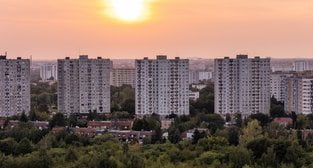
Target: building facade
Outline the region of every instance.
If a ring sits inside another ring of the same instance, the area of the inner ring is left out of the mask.
[[[295,61],[294,64],[294,71],[299,72],[301,72],[310,70],[310,67],[308,61],[302,60],[300,61]]]
[[[212,79],[213,77],[213,72],[207,71],[195,70],[191,70],[189,73],[189,83],[192,84],[198,84],[202,81],[206,81]]]
[[[114,86],[119,87],[125,85],[131,85],[134,89],[135,85],[135,69],[133,68],[114,68],[111,73],[111,85]]]
[[[42,81],[53,80],[58,80],[57,74],[58,68],[57,70],[57,65],[55,64],[44,64],[46,65],[42,65],[40,68],[40,76]]]
[[[68,57],[64,59],[58,60],[58,111],[67,114],[65,115],[76,114],[87,114],[91,112],[102,113],[110,113],[110,72],[112,64],[109,59],[102,59],[100,56],[96,59],[89,59],[87,55],[83,55],[76,59],[71,59]]]
[[[179,115],[189,115],[189,59],[180,59],[178,56],[174,59],[167,59],[167,56],[157,56],[157,59],[152,60],[152,59],[145,58],[140,60],[136,60],[135,64],[136,70],[136,114],[140,116],[145,115],[157,114],[163,116],[174,114]]]
[[[285,98],[285,111],[288,113],[296,112],[294,113],[298,114],[305,114],[305,115],[313,113],[313,76],[311,75],[309,76],[294,76],[287,79],[287,90]]]
[[[257,113],[261,113],[268,114],[270,109],[270,100],[271,96],[270,91],[271,70],[270,65],[270,58],[259,58],[261,57],[250,58],[246,55],[238,55],[236,59],[232,59],[226,56],[224,59],[215,59],[215,80],[214,78],[215,85],[215,113],[222,115],[239,113],[243,116],[248,116]]]
[[[277,101],[284,102],[287,90],[286,91],[287,83],[287,78],[292,75],[287,73],[281,72],[273,72],[271,75],[271,96],[275,98]]]
[[[19,57],[16,59],[7,59],[6,56],[0,56],[0,116],[4,117],[9,116],[17,115],[23,113],[29,114],[30,108],[30,59],[22,59]]]

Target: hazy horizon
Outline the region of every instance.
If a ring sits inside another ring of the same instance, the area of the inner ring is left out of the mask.
[[[34,60],[48,60],[61,59],[67,56],[77,58],[79,54],[86,54],[93,58],[99,56],[112,59],[139,59],[147,56],[153,58],[159,54],[165,54],[171,57],[179,56],[183,58],[190,58],[194,57],[207,59],[220,58],[227,56],[233,57],[240,53],[247,53],[251,56],[256,56],[278,58],[313,58],[312,46],[313,42],[313,1],[305,0],[266,0],[260,1],[252,0],[173,0],[169,1],[161,0],[131,0],[133,1],[145,3],[144,9],[147,15],[145,19],[125,22],[111,16],[112,10],[108,0],[58,0],[52,1],[30,0],[2,0],[2,11],[0,18],[2,24],[0,31],[2,39],[0,43],[0,54],[8,53],[9,58],[23,57],[28,58],[31,54]],[[123,10],[125,6],[119,4]]]

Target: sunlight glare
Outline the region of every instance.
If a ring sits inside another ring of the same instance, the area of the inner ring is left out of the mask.
[[[109,11],[111,16],[123,21],[130,22],[140,21],[146,19],[146,18],[148,14],[148,0],[109,0],[110,9]]]

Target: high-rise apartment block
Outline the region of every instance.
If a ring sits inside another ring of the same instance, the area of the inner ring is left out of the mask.
[[[52,80],[56,80],[58,79],[57,76],[57,65],[55,64],[45,64],[41,66],[40,69],[40,76],[42,81]]]
[[[215,62],[215,107],[215,113],[223,115],[239,113],[243,116],[248,116],[257,113],[261,113],[268,114],[270,109],[270,99],[271,95],[270,92],[271,84],[270,86],[271,77],[270,58],[259,58],[261,57],[250,58],[246,55],[238,55],[236,59],[232,59],[226,56],[224,59],[216,59]]]
[[[279,71],[275,72],[274,71],[271,75],[271,96],[275,98],[277,101],[284,102],[287,90],[286,86],[288,77],[292,76],[292,74],[291,73],[287,73]]]
[[[89,59],[87,55],[83,55],[76,59],[72,59],[68,58],[58,60],[58,111],[64,113],[68,115],[73,114],[87,114],[91,112],[102,113],[110,113],[110,72],[112,65],[111,61],[108,59],[102,59],[100,56],[96,59]]]
[[[140,60],[136,60],[135,64],[136,70],[136,115],[146,115],[157,114],[163,116],[174,114],[179,115],[189,115],[189,59],[180,59],[178,56],[174,59],[167,59],[167,56],[157,56],[157,59],[152,60],[152,59],[145,58]]]
[[[133,68],[114,68],[111,73],[111,85],[118,87],[125,85],[131,85],[134,89],[135,85],[135,69]]]
[[[30,110],[30,59],[22,59],[19,57],[16,59],[7,59],[6,56],[0,56],[0,116],[11,116],[20,114],[24,112],[24,113],[28,114]]]
[[[309,63],[307,61],[303,60],[301,61],[295,61],[294,64],[294,71],[299,72],[307,71],[310,70]]]
[[[297,114],[305,114],[305,115],[313,113],[313,74],[309,72],[309,73],[300,74],[296,74],[292,77],[288,78],[286,83],[286,93],[284,106],[287,113],[295,112]]]

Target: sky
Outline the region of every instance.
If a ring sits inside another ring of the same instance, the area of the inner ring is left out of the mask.
[[[140,21],[128,22],[122,21],[112,15],[110,0],[1,0],[0,27],[0,55],[7,51],[9,57],[20,57],[28,58],[31,54],[33,58],[42,60],[62,58],[69,56],[74,58],[81,54],[87,54],[91,57],[100,56],[113,59],[130,59],[148,57],[152,58],[156,55],[163,54],[173,57],[180,56],[184,58],[214,58],[228,56],[234,56],[238,54],[246,54],[277,58],[313,58],[313,0],[307,0],[145,0],[146,19]]]

